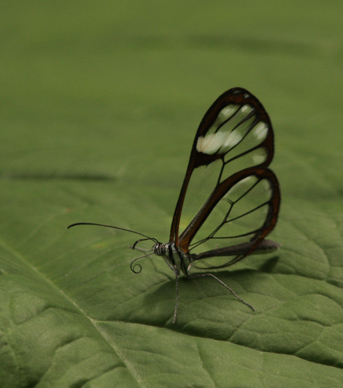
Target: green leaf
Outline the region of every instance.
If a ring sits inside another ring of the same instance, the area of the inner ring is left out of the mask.
[[[341,2],[292,3],[288,2],[231,3],[220,1],[210,3],[165,2],[44,2],[36,1],[2,7],[0,29],[2,47],[0,191],[0,386],[5,388],[198,387],[298,387],[341,387],[343,378],[343,281],[342,142],[342,81]],[[134,235],[116,230],[91,227],[65,228],[77,221],[101,222],[135,230],[167,243],[171,221],[196,128],[207,108],[221,92],[235,86],[245,87],[262,100],[275,126],[276,154],[272,167],[280,179],[282,194],[281,215],[272,238],[283,246],[276,254],[251,256],[227,270],[218,271],[216,275],[256,308],[255,314],[212,279],[181,279],[178,325],[172,325],[176,284],[172,273],[159,256],[141,260],[142,272],[134,275],[129,266],[138,253],[127,248],[137,240]]]

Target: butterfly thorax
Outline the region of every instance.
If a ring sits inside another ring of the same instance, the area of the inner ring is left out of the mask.
[[[175,274],[179,275],[181,271],[186,275],[190,274],[189,273],[189,266],[193,261],[192,256],[184,252],[179,248],[176,245],[174,241],[167,243],[160,243],[158,242],[154,245],[153,250],[154,254],[159,255],[157,256],[162,256],[169,267]]]

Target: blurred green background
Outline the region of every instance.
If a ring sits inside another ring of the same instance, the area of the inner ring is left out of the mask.
[[[269,386],[297,386],[303,377],[302,386],[315,386],[310,376],[316,376],[317,387],[340,386],[343,349],[340,334],[310,350],[299,339],[317,342],[317,333],[306,324],[317,319],[322,326],[342,325],[340,296],[343,283],[342,224],[343,63],[342,26],[343,5],[341,1],[187,1],[35,1],[0,1],[0,114],[1,119],[0,142],[1,287],[2,329],[16,356],[14,362],[4,348],[0,355],[6,365],[0,375],[0,382],[9,380],[8,387],[28,386],[18,365],[25,365],[23,374],[37,382],[57,359],[50,358],[55,344],[40,345],[33,358],[36,331],[51,329],[50,339],[54,337],[54,325],[38,324],[16,337],[17,323],[40,314],[27,306],[40,306],[37,300],[50,300],[49,306],[58,306],[57,293],[67,305],[70,301],[87,323],[72,323],[70,330],[92,322],[114,354],[120,349],[120,362],[129,361],[128,369],[136,382],[145,381],[146,386],[167,386],[166,382],[151,384],[153,371],[126,352],[125,336],[140,349],[147,344],[131,338],[137,328],[130,323],[143,323],[140,333],[148,335],[155,352],[160,351],[162,338],[171,358],[186,363],[177,352],[184,340],[193,349],[195,337],[184,337],[164,330],[164,326],[201,337],[212,361],[219,350],[245,358],[244,347],[248,348],[252,367],[259,377],[260,352],[279,353],[280,359],[265,360]],[[200,292],[211,293],[213,286],[183,285],[181,312],[181,325],[176,329],[170,326],[174,294],[173,284],[157,292],[172,277],[165,265],[147,261],[139,279],[130,272],[128,264],[136,255],[126,249],[133,236],[94,228],[66,231],[66,225],[79,221],[104,222],[141,231],[166,243],[171,220],[197,126],[206,110],[221,93],[234,86],[244,87],[259,98],[271,117],[275,132],[276,152],[272,167],[280,180],[282,195],[281,217],[272,237],[282,244],[279,263],[272,268],[263,267],[265,259],[248,258],[237,266],[235,291],[247,291],[260,312],[266,311],[265,321],[252,324],[260,334],[267,327],[276,334],[272,341],[250,338],[249,330],[227,334],[226,330],[241,327],[248,314],[223,310],[228,298],[212,300],[207,311],[203,301],[193,305]],[[171,373],[170,386],[179,386],[175,376],[194,387],[198,377],[201,382],[204,369],[203,360],[195,363],[194,370]],[[212,366],[212,386],[225,386],[229,375],[234,386],[246,372]],[[281,313],[272,298],[293,302],[294,294],[300,298],[299,311],[290,307]],[[300,299],[310,288],[313,295],[326,293],[333,304]],[[21,318],[13,317],[13,295],[29,295],[37,290],[34,301],[22,300],[15,305]],[[248,280],[237,273],[243,268],[253,268],[257,271]],[[327,307],[330,321],[310,315]],[[285,366],[285,380],[279,380],[276,364]],[[296,354],[299,358],[295,365],[283,356]],[[256,376],[246,386],[258,387]],[[281,333],[293,333],[294,343]],[[206,340],[213,337],[223,342],[216,344]],[[226,319],[216,319],[220,308]],[[57,387],[57,380],[50,376],[49,383]],[[295,315],[302,326],[293,327]],[[283,287],[276,287],[275,276]],[[300,315],[310,306],[307,316]],[[236,350],[230,342],[241,345]]]
[[[224,1],[206,2],[108,1],[1,2],[1,91],[1,173],[2,177],[31,176],[43,177],[104,176],[111,178],[139,176],[145,182],[151,174],[161,174],[160,178],[177,175],[182,179],[191,143],[199,121],[210,104],[223,91],[234,86],[244,86],[260,99],[270,114],[275,128],[277,152],[274,167],[280,177],[284,194],[308,195],[308,187],[319,185],[315,170],[324,163],[328,170],[337,170],[340,155],[341,131],[342,50],[341,17],[342,4],[338,1],[292,2],[232,2]],[[327,170],[328,187],[337,175]]]

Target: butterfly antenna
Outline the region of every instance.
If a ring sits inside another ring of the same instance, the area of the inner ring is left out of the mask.
[[[67,229],[69,229],[76,226],[85,225],[97,226],[111,228],[128,232],[136,234],[144,237],[148,240],[150,240],[156,243],[159,242],[154,238],[152,238],[141,233],[136,231],[131,230],[124,228],[114,226],[105,224],[96,223],[82,222],[77,222],[79,223],[75,223],[68,226]]]

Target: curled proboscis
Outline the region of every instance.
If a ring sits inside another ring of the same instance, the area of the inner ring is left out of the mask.
[[[134,263],[139,259],[141,258],[139,258],[134,260],[130,263],[130,268],[133,273],[138,274],[142,271],[142,266],[138,263]]]

